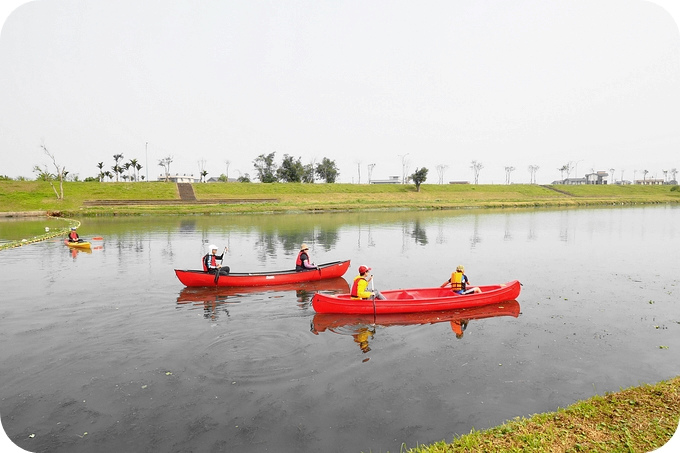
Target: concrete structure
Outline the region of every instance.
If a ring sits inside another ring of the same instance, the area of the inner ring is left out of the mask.
[[[193,177],[193,175],[185,175],[187,174],[181,175],[177,174],[173,175],[166,175],[160,174],[157,181],[167,181],[175,183],[199,183],[200,179]]]
[[[390,176],[388,179],[384,180],[377,180],[379,179],[369,181],[370,184],[400,184],[401,182],[400,177],[398,176]]]

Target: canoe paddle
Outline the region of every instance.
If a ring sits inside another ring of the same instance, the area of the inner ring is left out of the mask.
[[[373,305],[374,313],[374,320],[373,327],[375,327],[376,321],[376,305],[375,301],[376,297],[374,286],[374,278],[372,274],[371,277],[371,289],[373,293],[373,296],[371,297]]]
[[[215,285],[219,284],[218,283],[219,278],[221,271],[220,273],[220,268],[215,268],[216,272],[214,280]],[[220,260],[220,267],[222,266],[224,254],[226,253],[227,248],[225,247],[222,256],[221,254],[222,258]]]

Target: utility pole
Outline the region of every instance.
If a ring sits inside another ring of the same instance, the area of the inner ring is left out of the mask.
[[[148,142],[149,141],[145,142],[145,159],[146,175],[146,179],[147,183],[149,181],[148,176]]]

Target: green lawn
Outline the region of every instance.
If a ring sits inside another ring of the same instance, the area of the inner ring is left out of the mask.
[[[48,182],[2,180],[0,184],[0,212],[31,211],[57,211],[66,216],[76,216],[118,214],[144,214],[266,212],[280,212],[300,210],[319,211],[405,208],[410,209],[441,209],[498,207],[575,206],[646,203],[680,203],[680,191],[677,186],[544,186],[524,184],[508,185],[472,185],[468,184],[424,185],[417,192],[414,185],[376,185],[362,184],[228,183],[192,184],[198,200],[215,201],[215,204],[186,205],[169,207],[160,205],[142,206],[92,207],[83,205],[86,200],[180,200],[175,183],[155,182],[106,182],[64,182],[64,200],[58,200],[53,189]],[[238,200],[242,203],[224,203],[224,200]],[[57,182],[54,187],[59,190]]]

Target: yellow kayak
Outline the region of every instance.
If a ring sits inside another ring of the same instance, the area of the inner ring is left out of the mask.
[[[69,239],[65,239],[64,242],[67,246],[74,248],[89,248],[91,247],[91,243],[87,241],[71,242],[67,240]]]

